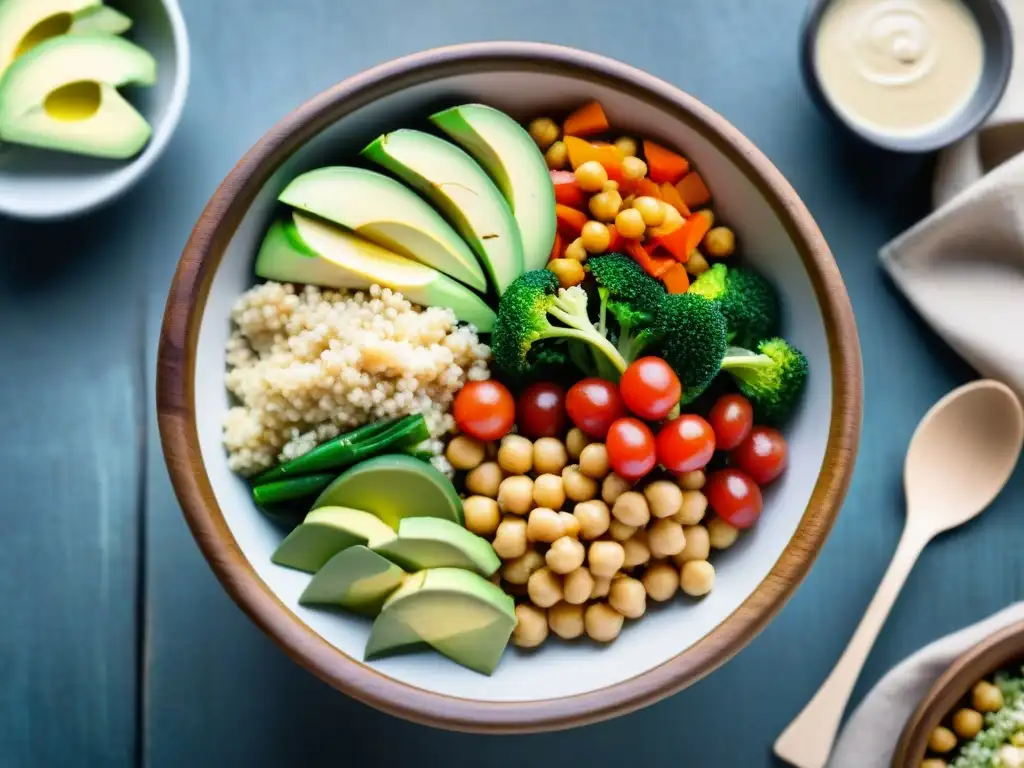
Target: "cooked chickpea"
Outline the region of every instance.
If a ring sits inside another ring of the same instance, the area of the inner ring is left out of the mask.
[[[582,604],[591,598],[595,583],[595,579],[587,568],[581,567],[565,575],[563,583],[564,601],[573,604]]]
[[[627,618],[634,619],[640,618],[646,611],[646,591],[642,582],[631,577],[621,577],[612,580],[608,597],[609,604],[618,612]]]
[[[623,542],[624,558],[623,568],[630,569],[646,564],[651,558],[651,554],[647,542],[646,532],[639,529],[633,537]]]
[[[492,545],[496,554],[504,560],[511,560],[522,557],[527,551],[526,521],[520,518],[506,516],[498,525]]]
[[[933,730],[929,736],[928,743],[929,748],[933,751],[941,754],[949,752],[955,748],[957,744],[956,736],[947,728],[943,726],[938,726]]]
[[[471,493],[492,498],[497,497],[499,487],[504,475],[497,462],[489,461],[481,464],[472,470],[466,475],[465,482],[466,489]]]
[[[732,255],[735,250],[735,236],[733,232],[730,228],[723,226],[718,226],[709,230],[705,236],[702,244],[707,255],[713,258],[726,258]]]
[[[562,472],[562,481],[567,498],[577,502],[589,501],[597,495],[597,485],[596,481],[580,472],[578,465],[571,465],[564,468]]]
[[[622,154],[624,159],[637,156],[638,147],[636,142],[633,138],[626,136],[622,136],[615,140],[614,145]]]
[[[947,763],[941,759],[935,758],[930,758],[922,761],[920,768],[947,768]]]
[[[561,579],[548,568],[542,567],[531,574],[528,580],[527,587],[528,596],[535,605],[544,608],[548,608],[563,599],[563,588]]]
[[[533,468],[537,473],[544,474],[559,475],[568,463],[567,451],[564,445],[557,439],[553,437],[541,437],[533,446]]]
[[[637,527],[645,526],[650,518],[650,512],[647,501],[643,495],[634,491],[628,491],[618,496],[612,507],[612,513],[616,519],[625,524]]]
[[[584,615],[584,609],[582,605],[565,602],[560,602],[550,608],[548,612],[548,622],[550,630],[559,637],[566,640],[574,639],[582,636],[585,632]]]
[[[544,155],[547,166],[552,170],[560,170],[566,167],[568,160],[568,154],[566,145],[561,141],[555,141],[546,151]]]
[[[655,227],[659,226],[665,222],[666,212],[665,207],[660,200],[650,196],[643,196],[636,198],[632,207],[640,213],[646,226],[651,227]]]
[[[585,628],[588,637],[599,642],[611,642],[618,636],[621,631],[625,618],[606,603],[594,603],[586,608],[584,616]]]
[[[594,193],[600,192],[604,184],[608,179],[607,173],[604,167],[596,160],[591,160],[583,163],[575,169],[575,176],[577,184],[583,192]]]
[[[983,726],[983,717],[981,713],[972,709],[965,708],[957,711],[952,718],[952,725],[956,735],[963,739],[973,739],[981,730]]]
[[[624,208],[618,212],[615,218],[615,225],[616,229],[621,236],[628,239],[638,240],[643,239],[646,229],[642,216],[639,211],[633,208]]]
[[[623,208],[631,208],[636,198],[636,194],[631,194],[624,198],[623,203]]]
[[[563,536],[563,524],[558,512],[549,508],[539,507],[533,509],[529,514],[527,525],[527,537],[529,541],[548,543],[552,543]]]
[[[609,529],[610,515],[607,505],[597,500],[578,503],[575,507],[573,513],[574,518],[578,521],[581,538],[589,540],[596,539],[602,535]]]
[[[563,525],[563,535],[573,538],[579,538],[581,529],[579,521],[573,514],[563,510],[558,513]]]
[[[582,238],[578,237],[566,247],[564,254],[564,258],[577,261],[581,263],[587,261],[588,255],[583,245]]]
[[[540,646],[546,639],[548,635],[548,624],[546,612],[536,606],[523,603],[515,607],[517,622],[511,636],[512,641],[516,646],[524,648],[534,648]]]
[[[483,462],[485,455],[485,447],[482,442],[467,435],[458,435],[451,440],[446,447],[445,456],[456,470],[472,470]]]
[[[620,496],[630,490],[631,484],[623,478],[614,473],[610,473],[603,481],[601,491],[601,495],[606,504],[613,505]]]
[[[708,561],[688,561],[682,567],[680,573],[680,584],[682,591],[691,596],[698,597],[708,594],[713,589],[715,578],[715,569]]]
[[[539,147],[541,151],[547,150],[552,144],[558,140],[560,133],[559,127],[551,118],[541,117],[531,121],[528,128],[530,135]]]
[[[601,191],[606,192],[619,191],[619,182],[612,180],[608,180],[603,186]]]
[[[534,480],[533,491],[533,501],[538,506],[558,510],[564,505],[565,495],[560,475],[548,474],[541,474]]]
[[[607,597],[610,590],[611,578],[603,577],[594,577],[594,585],[591,591],[590,599],[597,599]]]
[[[502,438],[497,457],[499,466],[506,472],[516,475],[527,474],[533,467],[533,445],[529,439],[520,435],[513,434]]]
[[[612,519],[610,523],[608,531],[610,536],[613,540],[622,542],[627,540],[634,536],[637,531],[637,527],[625,525],[618,520]]]
[[[679,573],[669,562],[659,562],[648,567],[643,575],[642,582],[648,596],[658,602],[664,602],[672,598],[679,588]]]
[[[704,493],[700,490],[689,490],[681,492],[681,505],[675,517],[676,521],[684,525],[695,525],[699,523],[704,519],[708,505],[708,500]]]
[[[531,574],[544,566],[544,556],[535,549],[528,549],[522,556],[505,563],[501,570],[501,576],[506,582],[516,585],[526,585]]]
[[[1004,699],[1000,689],[992,683],[985,681],[981,681],[975,685],[972,691],[972,701],[974,709],[982,713],[999,711],[1004,705]]]
[[[567,536],[562,536],[552,543],[545,555],[547,566],[555,573],[564,575],[581,567],[586,559],[586,549],[582,543]]]
[[[589,254],[596,254],[605,252],[610,245],[611,239],[610,232],[605,224],[599,221],[588,221],[583,227],[581,233],[581,237],[584,247]]]
[[[706,479],[705,473],[701,470],[693,471],[681,474],[677,477],[680,488],[685,491],[702,489],[705,485]]]
[[[480,536],[490,537],[495,533],[500,522],[501,516],[497,501],[492,498],[477,495],[467,498],[463,503],[463,507],[465,526],[469,531]]]
[[[713,549],[724,550],[732,546],[736,541],[739,534],[739,530],[722,519],[715,517],[707,521],[706,525],[709,535],[710,544]]]
[[[568,431],[566,439],[566,445],[569,456],[574,460],[578,460],[582,453],[583,448],[590,443],[590,438],[579,428],[574,427]]]
[[[657,480],[647,485],[644,491],[644,495],[647,500],[651,515],[656,518],[668,518],[678,513],[682,507],[683,494],[679,487],[674,483],[668,480]]]
[[[594,577],[605,578],[611,578],[623,567],[625,559],[625,552],[624,545],[613,541],[594,541],[590,546],[587,559],[589,570]]]
[[[682,551],[685,546],[685,537],[682,525],[672,519],[659,519],[652,522],[647,530],[648,538],[648,547],[653,558],[663,558],[675,555]]]
[[[697,215],[699,215],[707,219],[709,227],[713,227],[715,223],[716,219],[714,212],[709,208],[706,208],[693,212]]]
[[[527,514],[533,505],[533,480],[527,476],[519,475],[514,475],[506,478],[500,483],[497,498],[498,505],[502,512],[523,515]]]
[[[709,270],[710,266],[705,257],[700,251],[695,249],[689,256],[685,266],[687,272],[695,277],[701,275]]]
[[[601,480],[607,476],[609,471],[609,459],[606,445],[594,442],[584,447],[579,458],[579,469],[585,475],[596,480]]]
[[[648,169],[647,165],[640,157],[628,156],[623,159],[621,166],[624,178],[633,181],[639,180],[647,175]]]
[[[575,260],[567,258],[556,258],[548,262],[547,269],[553,273],[558,279],[561,288],[569,288],[578,285],[583,282],[585,276],[585,272],[581,263]]]
[[[684,526],[683,530],[686,542],[683,550],[672,557],[675,564],[680,567],[687,562],[697,560],[707,560],[710,555],[710,538],[707,528],[701,525]]]
[[[595,219],[601,222],[609,222],[614,221],[622,205],[622,198],[619,192],[617,191],[603,191],[591,197],[588,204],[588,208]]]

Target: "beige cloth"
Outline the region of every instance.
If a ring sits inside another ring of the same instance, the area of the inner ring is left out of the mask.
[[[1024,63],[1024,0],[1003,0],[1015,29],[1016,64],[1003,100],[980,131],[944,151],[939,158],[933,188],[934,213],[882,248],[881,262],[918,312],[962,357],[984,376],[1001,379],[1024,397]]]
[[[1024,619],[1024,602],[1014,605],[976,624],[936,641],[908,658],[893,669],[877,684],[851,716],[837,743],[828,766],[832,768],[889,768],[895,748],[906,722],[933,684],[958,656],[998,630]]]

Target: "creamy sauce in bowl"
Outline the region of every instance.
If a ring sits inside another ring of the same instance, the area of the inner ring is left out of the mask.
[[[834,0],[824,11],[814,44],[814,61],[821,87],[834,109],[846,120],[863,128],[885,134],[907,136],[927,134],[956,116],[967,105],[982,79],[984,52],[982,33],[977,20],[961,0]]]

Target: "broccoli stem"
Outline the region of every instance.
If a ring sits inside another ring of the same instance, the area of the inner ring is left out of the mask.
[[[620,374],[628,367],[626,360],[603,334],[599,333],[592,323],[586,311],[586,303],[575,301],[568,294],[560,292],[553,306],[549,307],[548,312],[551,316],[565,324],[569,329],[554,328],[544,335],[572,338],[587,342],[604,354]]]
[[[579,340],[591,345],[601,351],[620,374],[627,368],[627,363],[612,344],[604,337],[597,334],[596,330],[592,327],[588,331],[575,328],[563,328],[553,327],[543,334],[543,338],[563,338]],[[552,311],[553,316],[561,318]]]

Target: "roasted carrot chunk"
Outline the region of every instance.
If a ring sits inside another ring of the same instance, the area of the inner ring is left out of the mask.
[[[607,252],[616,252],[621,250],[625,238],[620,234],[614,224],[607,225],[610,235],[610,241]]]
[[[643,178],[636,181],[633,186],[634,192],[638,197],[643,196],[650,196],[658,199],[662,198],[661,188],[648,178]]]
[[[689,208],[682,199],[675,187],[671,184],[667,183],[663,183],[660,187],[663,201],[671,205],[684,217],[688,216],[692,213]]]
[[[585,201],[584,193],[580,188],[573,172],[562,170],[551,170],[550,174],[555,193],[555,198],[557,203],[580,209]]]
[[[600,163],[605,169],[610,179],[618,181],[623,178],[621,165],[623,156],[620,150],[612,144],[605,143],[591,142],[572,136],[566,136],[564,140],[571,165],[574,170],[587,161],[594,160]]]
[[[551,260],[561,258],[563,253],[563,240],[560,233],[556,232],[552,248],[549,258]]]
[[[626,242],[625,248],[628,255],[632,258],[649,274],[653,277],[658,278],[673,265],[677,263],[672,257],[660,257],[650,254],[638,241],[632,240]]]
[[[685,263],[689,258],[689,254],[693,251],[687,248],[690,237],[687,231],[687,226],[685,225],[668,233],[657,235],[653,238],[653,242],[672,255],[675,260],[681,263]]]
[[[609,122],[599,102],[593,101],[579,108],[566,119],[563,125],[563,133],[567,136],[587,137],[603,133],[609,129]]]
[[[671,265],[661,276],[668,294],[679,294],[687,292],[690,282],[684,266],[680,263],[676,262]]]
[[[561,204],[555,204],[558,231],[565,239],[574,240],[581,235],[583,227],[587,222],[588,218],[587,214],[577,209]]]
[[[675,186],[681,197],[684,203],[692,209],[707,204],[711,199],[711,195],[702,178],[698,172],[694,171],[684,176]]]
[[[697,249],[704,237],[711,228],[711,223],[710,218],[702,215],[694,214],[688,218],[685,225],[680,231],[684,233],[686,237],[684,245],[688,259],[690,253]]]
[[[643,140],[644,153],[648,167],[648,175],[651,180],[659,184],[665,183],[676,184],[689,170],[689,161],[682,156],[649,140]]]

